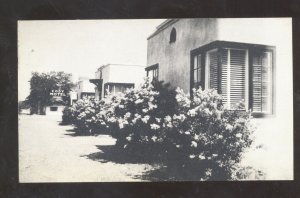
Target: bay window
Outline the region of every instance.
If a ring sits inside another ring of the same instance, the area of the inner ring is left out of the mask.
[[[273,60],[275,47],[260,45],[237,43],[222,41],[215,41],[215,42],[191,51],[191,92],[194,87],[198,88],[200,86],[205,89],[208,88],[217,90],[222,96],[224,105],[231,109],[235,108],[240,101],[244,101],[246,109],[251,109],[254,114],[274,114],[273,101],[273,77],[274,66]]]

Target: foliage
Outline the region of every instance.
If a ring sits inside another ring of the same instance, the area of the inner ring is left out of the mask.
[[[166,164],[169,169],[173,169],[173,172],[180,173],[183,178],[209,180],[224,180],[235,179],[243,174],[237,172],[237,166],[245,149],[252,144],[251,136],[253,129],[250,122],[251,118],[250,113],[244,110],[243,102],[238,103],[236,109],[226,109],[223,104],[221,96],[214,90],[193,90],[192,99],[180,89],[174,90],[161,82],[156,82],[150,83],[148,78],[141,87],[134,89],[127,89],[125,93],[120,93],[116,95],[109,95],[104,99],[100,101],[82,100],[78,101],[72,108],[70,112],[74,124],[78,127],[93,133],[97,133],[105,131],[112,135],[117,141],[116,146],[133,156],[150,160],[155,159]],[[66,115],[70,113],[66,109]]]
[[[194,171],[192,176],[205,180],[210,179],[219,180],[232,179],[232,175],[235,165],[239,163],[243,152],[252,142],[250,135],[254,132],[250,122],[251,117],[249,112],[243,111],[244,107],[242,102],[237,105],[237,109],[231,110],[224,108],[222,101],[222,97],[214,90],[202,90],[201,88],[197,90],[193,90],[193,95],[192,100],[178,88],[176,98],[179,104],[179,114],[164,118],[164,128],[167,137],[166,140],[169,150],[169,157],[177,156],[175,158],[167,160],[171,165],[176,163],[176,168],[183,168],[182,172],[191,169],[206,170],[204,171],[198,171],[198,176]]]
[[[62,97],[62,101],[57,101],[52,99],[54,98],[50,96],[51,89],[52,90],[57,90],[60,86],[60,89],[65,91],[65,93],[68,93],[74,85],[71,81],[71,79],[72,75],[67,73],[61,72],[54,72],[54,71],[47,73],[43,73],[33,72],[30,81],[30,93],[26,100],[28,101],[29,105],[33,108],[37,108],[37,105],[45,106],[47,105],[56,104],[57,102],[62,104],[66,104],[69,99],[67,95]]]
[[[103,107],[104,101],[97,101],[86,98],[84,98],[79,100],[70,107],[66,107],[63,111],[62,122],[62,124],[71,124],[75,125],[77,129],[76,132],[80,134],[93,134],[99,131],[101,131],[102,132],[106,130],[107,126],[103,119],[102,120]]]
[[[19,101],[18,104],[18,111],[20,114],[22,110],[25,109],[29,109],[30,108],[29,104],[27,100],[23,100],[25,101]]]
[[[111,117],[109,120],[117,123],[117,127],[113,127],[111,131],[112,136],[116,138],[117,140],[116,146],[122,147],[129,153],[135,153],[137,156],[142,157],[153,155],[155,156],[161,154],[160,152],[163,146],[164,134],[161,133],[162,121],[164,117],[170,113],[174,113],[176,100],[175,99],[175,91],[170,89],[168,85],[164,85],[163,82],[154,82],[151,84],[147,78],[145,82],[140,88],[134,89],[129,89],[124,93],[115,98],[116,104]]]

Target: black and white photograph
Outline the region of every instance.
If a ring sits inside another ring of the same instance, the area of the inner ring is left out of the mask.
[[[143,182],[178,181],[233,181],[294,180],[293,135],[293,75],[292,18],[287,17],[275,18],[182,18],[136,19],[58,20],[21,20],[17,21],[18,59],[18,147],[19,183],[90,182]]]

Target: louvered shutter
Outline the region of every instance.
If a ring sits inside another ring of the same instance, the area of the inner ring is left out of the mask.
[[[245,81],[246,55],[246,51],[244,50],[232,49],[222,49],[221,64],[221,88],[223,100],[223,102],[227,107],[231,108],[235,108],[237,103],[244,99],[245,99]]]
[[[271,96],[272,92],[271,87],[272,78],[271,77],[272,70],[271,61],[271,53],[269,52],[263,52],[259,53],[255,53],[253,56],[253,68],[252,70],[253,74],[253,78],[252,103],[253,111],[256,112],[265,112],[270,113],[271,111]]]
[[[222,52],[221,61],[222,65],[221,68],[222,72],[221,86],[223,102],[226,105],[228,105],[228,94],[227,89],[230,89],[228,88],[228,84],[227,82],[229,81],[228,78],[229,77],[228,72],[229,72],[228,69],[229,68],[228,63],[228,53],[229,53],[227,49],[223,49]]]
[[[230,60],[230,107],[232,108],[236,107],[236,104],[241,101],[245,99],[245,78],[246,56],[246,52],[243,50],[235,50],[231,49],[229,52]]]
[[[214,89],[218,90],[218,57],[216,49],[215,51],[208,52],[209,64],[209,87],[210,89]]]

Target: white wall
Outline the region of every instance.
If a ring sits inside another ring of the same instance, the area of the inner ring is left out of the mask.
[[[111,64],[110,64],[102,68],[102,77],[103,81],[102,86],[102,97],[104,97],[104,85],[107,83],[134,83],[136,87],[140,85],[143,81],[143,80],[146,75],[145,67],[144,66],[132,65]]]
[[[292,45],[292,18],[266,18],[256,19],[218,19],[218,39],[221,40],[248,43],[271,45],[276,47],[276,53],[275,57],[276,61],[275,68],[275,113],[274,117],[261,119],[256,119],[257,131],[257,141],[265,145],[270,152],[268,155],[261,158],[260,162],[270,167],[268,171],[272,171],[273,177],[270,179],[293,179],[293,78]]]
[[[136,66],[118,65],[110,65],[110,68],[111,72],[109,82],[120,83],[134,83],[136,87],[137,86],[144,81],[143,80],[143,79],[146,75],[145,67],[141,66]]]
[[[78,99],[80,99],[80,96],[82,92],[95,93],[95,86],[92,82],[91,84],[88,79],[86,80],[81,80],[78,82],[76,90]]]

